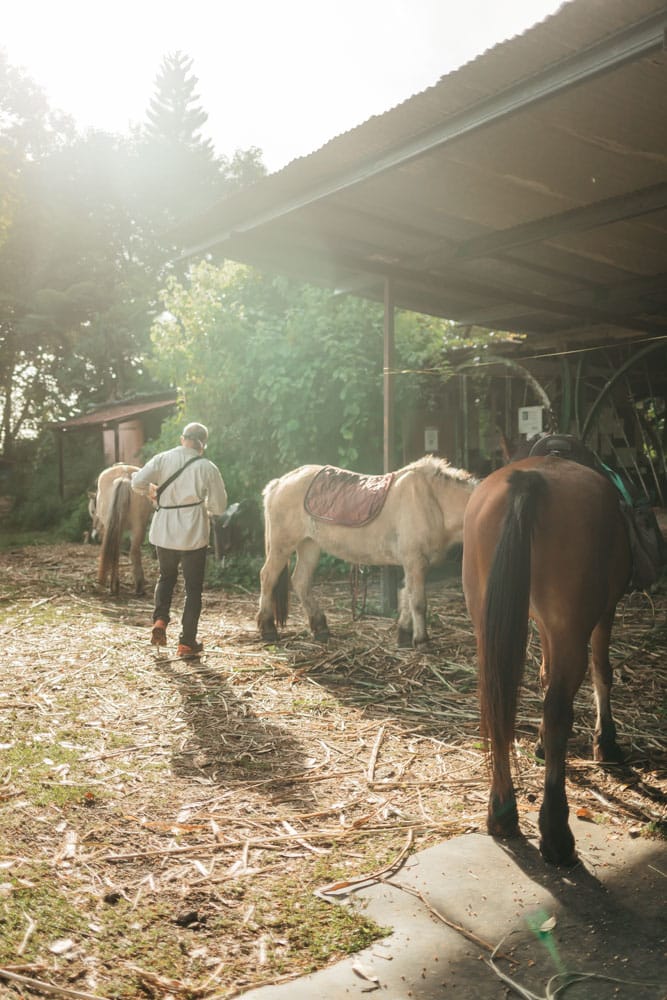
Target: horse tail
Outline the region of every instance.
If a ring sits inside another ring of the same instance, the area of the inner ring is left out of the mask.
[[[483,731],[490,744],[491,754],[495,759],[513,740],[519,687],[523,676],[527,643],[531,580],[531,539],[541,498],[547,491],[546,481],[538,472],[516,470],[508,477],[509,501],[487,582],[483,623],[480,633],[479,668],[480,707]]]
[[[285,626],[287,620],[289,607],[289,568],[286,564],[278,578],[272,592],[272,604],[274,619],[277,625],[281,627]]]
[[[110,573],[112,589],[117,588],[117,575],[124,527],[128,516],[132,494],[130,479],[126,477],[119,477],[113,483],[111,501],[109,507],[107,520],[104,529],[99,567],[98,581],[102,586]]]

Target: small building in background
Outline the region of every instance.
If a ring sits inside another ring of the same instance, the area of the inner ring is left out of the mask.
[[[66,442],[76,434],[81,446],[94,448],[100,456],[99,471],[118,462],[130,464],[141,464],[141,454],[145,441],[158,437],[163,420],[175,410],[177,398],[174,393],[162,393],[103,405],[87,413],[53,425],[58,447],[59,483],[60,497],[64,498],[67,492],[65,453]]]

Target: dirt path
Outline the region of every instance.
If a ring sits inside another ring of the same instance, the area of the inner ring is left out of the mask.
[[[420,849],[466,831],[483,831],[487,792],[486,764],[478,733],[474,644],[457,582],[431,585],[431,648],[427,654],[395,649],[392,623],[379,617],[352,622],[347,584],[322,585],[334,637],[325,649],[309,640],[296,607],[282,645],[265,649],[255,632],[256,593],[206,592],[201,634],[207,651],[199,662],[156,657],[147,640],[151,603],[124,592],[117,602],[94,586],[96,549],[85,546],[44,546],[1,554],[0,623],[4,655],[0,664],[0,971],[97,997],[230,997],[253,984],[289,978],[368,944],[380,931],[360,916],[326,903],[313,892],[324,884],[373,872],[401,854],[408,837]],[[606,768],[590,762],[591,694],[587,685],[578,697],[568,785],[571,808],[586,820],[643,836],[661,820],[666,788],[664,709],[667,598],[635,595],[621,605],[614,643],[616,720],[628,765]],[[530,753],[540,708],[535,671],[528,672],[522,703],[516,761],[521,810],[527,815],[539,797],[542,772]]]

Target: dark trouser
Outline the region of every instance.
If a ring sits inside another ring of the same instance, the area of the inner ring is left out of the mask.
[[[189,551],[183,551],[164,548],[156,546],[160,573],[155,590],[153,620],[161,619],[169,624],[172,596],[177,580],[179,563],[182,567],[185,591],[185,599],[182,618],[182,628],[178,643],[192,645],[196,642],[198,625],[202,603],[202,593],[206,563],[207,547]]]

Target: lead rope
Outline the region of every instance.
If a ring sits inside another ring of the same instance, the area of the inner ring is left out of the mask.
[[[352,604],[352,615],[353,621],[357,620],[363,616],[366,608],[368,575],[359,564],[353,564],[350,570],[350,584]],[[360,584],[360,577],[362,581],[362,596],[360,610],[358,607]]]

